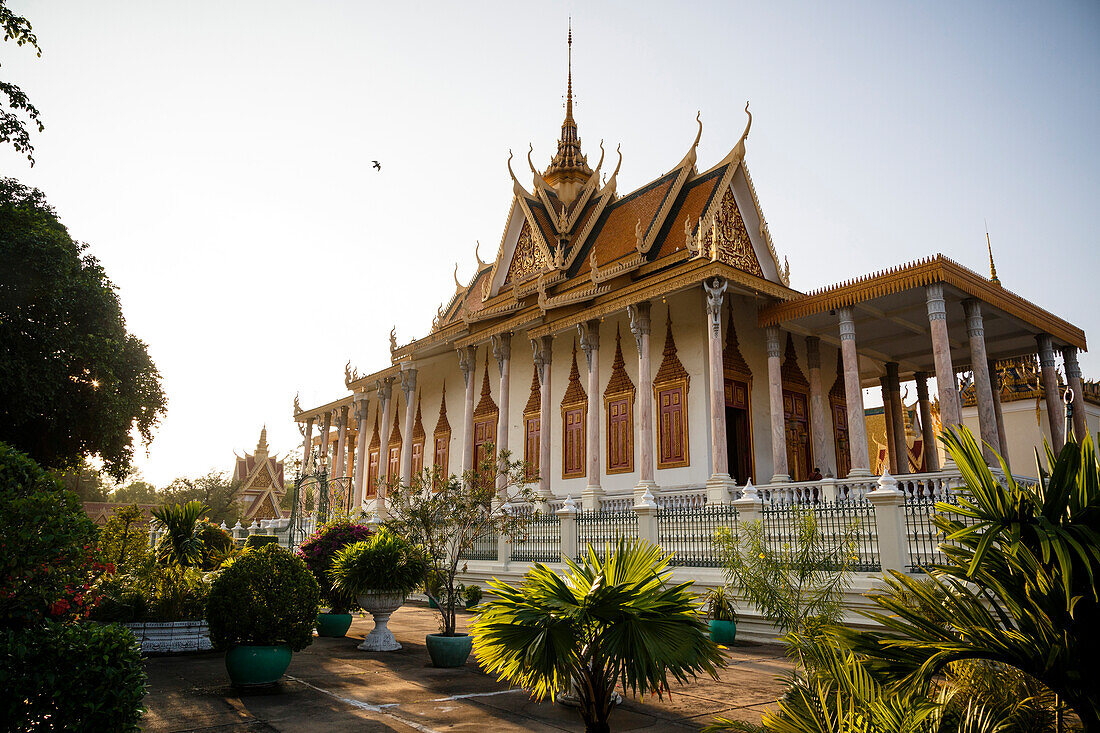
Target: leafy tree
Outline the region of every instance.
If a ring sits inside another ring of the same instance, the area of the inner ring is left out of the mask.
[[[145,344],[127,331],[116,290],[95,258],[86,253],[87,246],[73,241],[42,193],[10,179],[0,179],[0,344],[0,439],[23,451],[45,467],[59,469],[75,467],[83,456],[100,455],[108,474],[119,480],[126,475],[133,461],[133,430],[148,444],[166,404],[159,373],[147,353]]]
[[[159,493],[165,503],[186,503],[190,501],[199,501],[207,507],[205,516],[215,523],[225,522],[232,525],[240,518],[239,493],[241,485],[239,481],[230,480],[227,474],[215,470],[197,478],[180,477],[174,480]]]
[[[24,92],[17,86],[9,82],[0,81],[0,93],[7,97],[6,108],[0,104],[0,144],[11,144],[17,152],[25,154],[32,167],[34,166],[33,151],[25,121],[19,116],[20,112],[41,132],[44,128],[39,119],[39,111],[32,105]],[[0,27],[4,32],[3,41],[13,41],[19,46],[30,45],[35,51],[37,56],[41,57],[41,50],[31,25],[27,19],[14,13],[7,5],[7,0],[0,0]]]
[[[117,508],[100,532],[99,543],[99,550],[103,561],[114,565],[118,572],[128,572],[141,564],[148,552],[149,530],[149,521],[142,511],[135,504]]]
[[[73,468],[55,473],[64,488],[77,494],[82,502],[104,502],[109,501],[110,482],[108,478],[85,458],[81,458]]]
[[[1100,688],[1096,686],[1095,666],[1100,654],[1100,467],[1089,435],[1080,445],[1069,441],[1057,458],[1047,449],[1048,474],[1041,469],[1038,487],[1017,483],[1001,461],[1006,477],[1000,480],[991,473],[973,436],[965,429],[941,437],[962,473],[967,491],[959,497],[959,506],[939,502],[932,520],[947,541],[940,546],[947,563],[930,567],[926,581],[895,572],[887,579],[888,589],[867,595],[881,609],[868,613],[884,630],[860,632],[838,630],[838,635],[857,652],[867,657],[870,670],[881,676],[921,687],[955,661],[978,659],[1015,667],[1048,686],[1077,713],[1087,730],[1100,730]]]
[[[161,499],[155,486],[145,481],[137,479],[111,490],[108,500],[112,502],[128,504],[156,504],[161,503]]]
[[[644,541],[627,542],[621,539],[616,547],[607,547],[604,560],[590,547],[581,564],[566,558],[568,571],[563,577],[541,563],[534,564],[519,587],[494,579],[489,584],[496,597],[482,604],[472,627],[475,654],[485,670],[529,690],[537,700],[575,688],[587,731],[607,731],[616,683],[634,695],[669,692],[669,677],[683,684],[703,673],[717,679],[717,670],[724,662],[718,646],[708,638],[708,630],[699,613],[700,604],[687,583],[669,585],[669,556]]]
[[[414,479],[411,488],[394,484],[387,491],[388,528],[424,549],[428,557],[424,579],[425,592],[438,606],[441,617],[441,632],[449,637],[455,635],[457,605],[461,596],[454,578],[465,566],[461,558],[470,551],[478,538],[491,533],[511,535],[521,532],[528,520],[528,515],[508,512],[494,505],[494,499],[510,496],[512,501],[524,502],[533,499],[532,493],[526,485],[527,468],[523,462],[512,461],[509,451],[501,451],[498,456],[490,445],[481,465],[462,476],[445,477],[438,469],[426,470]],[[498,476],[503,482],[503,488],[497,489]]]

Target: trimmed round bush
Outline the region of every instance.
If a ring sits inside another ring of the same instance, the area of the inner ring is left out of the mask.
[[[427,565],[421,547],[412,544],[400,536],[387,529],[382,529],[367,540],[354,543],[336,553],[331,572],[337,592],[356,595],[369,591],[389,591],[407,594],[423,582]]]
[[[131,631],[116,624],[42,622],[34,626],[0,631],[0,715],[5,731],[138,731],[146,679],[138,645]]]
[[[303,561],[278,545],[268,545],[247,551],[225,568],[214,582],[208,599],[207,610],[211,641],[217,649],[239,644],[267,644],[286,643],[296,652],[312,643],[312,634],[320,604],[320,594],[317,582]]]
[[[273,544],[278,545],[278,535],[258,534],[248,536],[244,545],[244,549],[248,550]]]
[[[483,596],[482,589],[477,584],[472,584],[464,588],[463,592],[466,608],[471,608],[477,605],[481,600]]]
[[[335,591],[331,574],[332,563],[338,551],[356,542],[369,539],[373,534],[372,530],[365,525],[347,520],[337,520],[322,527],[315,532],[298,548],[297,553],[305,562],[319,584],[323,601],[329,608],[332,613],[347,613],[358,607],[354,596]]]
[[[236,550],[236,546],[232,535],[210,521],[201,521],[199,525],[199,532],[202,542],[202,570],[209,571],[217,569],[233,556]]]

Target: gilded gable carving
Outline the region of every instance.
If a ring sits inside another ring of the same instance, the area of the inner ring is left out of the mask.
[[[520,231],[512,260],[504,283],[519,282],[524,280],[550,267],[546,260],[544,254],[532,235],[529,222],[525,220]]]
[[[740,270],[762,277],[763,273],[756,256],[742,217],[731,190],[727,189],[715,218],[712,234],[716,251],[716,259]]]

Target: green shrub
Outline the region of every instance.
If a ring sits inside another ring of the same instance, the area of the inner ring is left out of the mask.
[[[737,621],[737,615],[732,592],[725,585],[711,590],[706,594],[705,600],[708,618],[717,621]]]
[[[278,537],[275,535],[267,535],[255,534],[248,537],[243,548],[247,550],[273,544],[278,545]]]
[[[208,571],[216,570],[236,554],[237,548],[232,535],[213,523],[205,520],[199,523],[199,533],[202,543],[202,557],[201,566],[203,570]]]
[[[83,616],[91,605],[88,591],[95,576],[106,569],[94,559],[98,529],[85,513],[76,494],[62,490],[57,481],[27,456],[0,442],[0,600],[0,627],[30,623],[48,618],[77,618]]]
[[[113,565],[117,572],[127,572],[142,565],[146,557],[149,553],[149,520],[135,503],[117,508],[100,531],[98,546],[102,561]]]
[[[388,529],[383,529],[367,540],[357,542],[339,551],[333,561],[332,574],[335,588],[340,592],[355,595],[368,591],[391,591],[407,594],[419,586],[424,578],[426,563],[422,550]]]
[[[472,584],[464,588],[463,593],[466,607],[471,608],[477,605],[481,600],[483,595],[482,590],[477,584]]]
[[[354,596],[334,591],[331,573],[332,563],[337,552],[350,544],[371,538],[373,531],[365,525],[344,519],[328,523],[319,529],[298,547],[297,554],[304,560],[318,582],[323,600],[333,613],[346,613],[358,607]]]
[[[285,642],[296,652],[312,643],[312,633],[320,606],[320,592],[316,581],[302,560],[278,545],[268,545],[247,551],[225,568],[214,582],[207,602],[207,615],[212,643],[219,649],[236,644],[268,644]]]
[[[87,623],[46,623],[0,632],[0,716],[6,730],[32,731],[137,731],[146,679],[139,650],[133,634],[122,626]]]

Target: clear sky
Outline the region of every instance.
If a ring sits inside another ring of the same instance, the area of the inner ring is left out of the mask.
[[[9,43],[0,46],[1,78],[20,84],[43,113],[34,169],[9,150],[0,152],[0,172],[43,189],[76,239],[87,241],[119,288],[129,328],[147,342],[164,380],[170,410],[140,468],[155,483],[232,466],[232,451],[251,450],[265,422],[273,450],[288,451],[301,441],[290,414],[296,390],[307,407],[342,396],[345,361],[368,373],[388,363],[388,331],[395,324],[400,343],[427,333],[439,302],[452,294],[454,263],[464,281],[473,274],[475,240],[487,261],[497,251],[511,198],[506,156],[534,142],[536,162],[544,166],[553,152],[563,113],[566,19],[573,16],[575,115],[588,157],[623,144],[619,191],[627,193],[677,164],[693,139],[697,109],[705,122],[698,163],[703,170],[724,156],[744,126],[743,103],[751,99],[754,121],[746,155],[778,251],[790,258],[792,286],[808,289],[938,252],[987,272],[984,219],[988,224],[1002,284],[1099,337],[1096,217],[1100,195],[1100,3],[681,2],[409,3],[245,1],[13,2],[33,22],[43,57]],[[1100,378],[1100,357],[1084,354],[1085,377]]]

